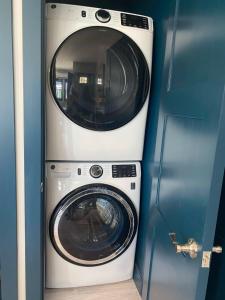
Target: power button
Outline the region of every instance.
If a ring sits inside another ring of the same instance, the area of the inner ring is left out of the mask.
[[[81,13],[81,15],[84,19],[86,16],[86,11],[82,10]]]

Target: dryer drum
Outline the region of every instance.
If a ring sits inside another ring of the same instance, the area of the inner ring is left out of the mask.
[[[91,130],[100,131],[106,131],[118,128],[126,124],[134,118],[139,112],[147,99],[150,78],[148,66],[145,58],[142,52],[135,42],[129,37],[120,31],[111,28],[100,26],[92,26],[76,31],[63,41],[56,51],[52,61],[50,73],[50,81],[51,91],[56,103],[63,113],[73,122],[80,126]]]
[[[64,197],[55,209],[51,217],[49,225],[50,238],[53,245],[58,254],[66,260],[74,264],[85,266],[95,266],[107,263],[115,259],[127,250],[134,238],[137,231],[138,219],[136,210],[132,202],[127,195],[118,189],[112,186],[103,184],[89,184],[76,189]]]

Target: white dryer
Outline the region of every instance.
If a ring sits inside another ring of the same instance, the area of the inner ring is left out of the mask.
[[[47,3],[46,8],[47,45],[46,52],[46,67],[47,71],[46,82],[46,128],[46,160],[57,161],[110,161],[141,160],[143,149],[146,119],[148,109],[152,55],[153,29],[152,19],[148,17],[120,12],[95,8],[64,4],[55,4]]]
[[[46,288],[53,288],[77,287],[117,282],[132,279],[137,235],[140,194],[140,187],[141,171],[139,163],[99,163],[95,164],[87,163],[46,163],[46,229]]]

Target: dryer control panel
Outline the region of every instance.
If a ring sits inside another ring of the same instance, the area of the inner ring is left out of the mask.
[[[140,28],[145,29],[149,29],[148,18],[146,17],[134,15],[123,13],[121,13],[121,23],[123,26],[127,26]]]
[[[134,164],[127,164],[125,165],[122,164],[118,165],[112,165],[112,176],[113,178],[130,177],[135,177],[137,176],[136,171],[136,165]]]

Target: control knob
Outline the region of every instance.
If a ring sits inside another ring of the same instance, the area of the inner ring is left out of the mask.
[[[110,21],[111,17],[110,13],[108,11],[101,9],[97,11],[96,14],[96,18],[99,22],[104,23],[106,23]]]
[[[101,166],[97,165],[93,165],[90,169],[90,175],[94,178],[98,178],[102,176],[103,172],[103,170]]]

